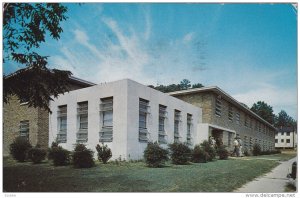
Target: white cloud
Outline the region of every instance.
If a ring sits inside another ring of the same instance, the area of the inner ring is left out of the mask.
[[[87,35],[86,36],[85,32],[81,31],[77,29],[75,31],[74,29],[75,38],[79,43],[84,44],[88,43],[89,39]]]
[[[145,40],[149,40],[151,33],[151,27],[152,27],[150,15],[149,10],[148,10],[146,11],[145,12],[145,31],[144,36]]]

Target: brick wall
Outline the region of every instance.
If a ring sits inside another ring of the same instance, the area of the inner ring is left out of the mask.
[[[221,116],[217,116],[215,113],[216,102],[217,94],[210,92],[200,93],[187,94],[179,95],[175,96],[175,97],[202,108],[203,118],[203,123],[208,123],[236,131],[236,132],[244,142],[244,143],[250,150],[250,146],[254,144],[257,138],[257,143],[261,143],[262,150],[273,150],[275,145],[275,130],[265,124],[241,108],[221,98],[222,106],[222,110]],[[229,109],[230,105],[233,109],[233,119],[231,122],[228,117]],[[258,129],[255,129],[255,122],[256,122],[262,125],[262,129],[259,133]],[[236,118],[236,112],[240,112],[240,121],[238,125]],[[248,122],[248,126],[245,126],[245,120],[247,116]],[[250,119],[252,123],[252,127],[250,127]],[[228,138],[223,137],[224,141]],[[250,144],[250,139],[253,141]],[[265,128],[263,131],[263,127]]]

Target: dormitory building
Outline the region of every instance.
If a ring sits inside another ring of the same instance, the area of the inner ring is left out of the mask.
[[[75,143],[84,143],[91,149],[95,151],[95,146],[102,143],[106,144],[112,149],[113,159],[137,160],[143,158],[143,152],[149,141],[153,142],[157,141],[161,146],[166,148],[169,143],[178,142],[185,142],[192,147],[206,140],[211,136],[220,139],[231,151],[234,138],[238,136],[242,139],[244,148],[251,149],[255,143],[260,144],[263,150],[273,150],[275,145],[275,128],[244,105],[237,101],[218,87],[208,87],[184,90],[166,94],[131,80],[127,79],[108,83],[104,83],[97,85],[83,81],[85,85],[81,88],[62,94],[49,103],[52,114],[48,114],[47,130],[43,141],[36,138],[40,132],[37,127],[39,118],[32,119],[25,117],[11,117],[14,113],[19,115],[20,108],[25,108],[16,103],[11,103],[14,107],[4,107],[4,136],[9,136],[9,132],[15,136],[28,134],[30,142],[34,145],[41,142],[47,142],[49,147],[53,141],[58,141],[60,145],[69,150],[73,150]],[[3,154],[8,153],[8,146],[12,140],[11,136],[10,141],[4,142],[5,149]],[[9,124],[5,124],[9,116],[15,121]]]

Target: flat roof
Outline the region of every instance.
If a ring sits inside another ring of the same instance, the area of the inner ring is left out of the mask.
[[[234,104],[240,108],[241,109],[250,114],[254,117],[271,127],[276,130],[277,130],[274,126],[262,118],[258,115],[242,104],[224,91],[217,86],[210,86],[208,87],[196,88],[178,91],[172,92],[167,93],[172,96],[184,95],[188,95],[193,94],[207,92],[213,92],[219,95],[226,100]]]

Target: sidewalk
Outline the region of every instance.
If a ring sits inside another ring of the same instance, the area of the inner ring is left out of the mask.
[[[297,157],[293,158],[288,161],[284,161],[270,172],[262,176],[255,179],[255,180],[248,183],[233,192],[250,193],[278,193],[285,192],[285,187],[289,180],[286,175],[291,172],[292,162],[297,161]]]

